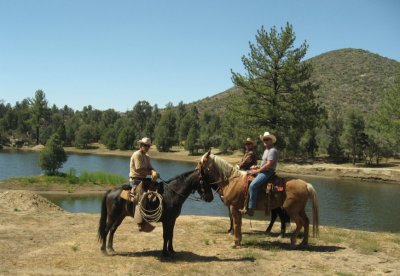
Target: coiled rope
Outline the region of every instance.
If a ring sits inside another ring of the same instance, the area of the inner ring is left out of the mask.
[[[155,191],[147,191],[142,195],[141,199],[138,204],[139,205],[139,209],[143,219],[150,223],[159,221],[162,215],[163,207],[162,201],[163,199],[162,195]],[[149,195],[153,195],[159,200],[159,204],[157,208],[150,210],[145,208],[142,204],[143,199],[148,198]]]

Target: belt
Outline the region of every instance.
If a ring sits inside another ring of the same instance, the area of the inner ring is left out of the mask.
[[[142,177],[130,177],[130,179],[135,180],[145,180],[150,178]]]

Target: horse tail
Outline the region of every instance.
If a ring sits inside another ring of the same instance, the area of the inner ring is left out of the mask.
[[[309,183],[307,183],[307,189],[309,194],[309,198],[310,198],[312,202],[313,218],[313,237],[318,237],[319,235],[319,206],[318,201],[317,194],[313,186]]]
[[[110,190],[108,190],[105,194],[102,200],[101,209],[101,216],[99,221],[98,234],[98,240],[99,242],[103,242],[105,240],[106,236],[106,232],[107,216],[107,208],[106,203],[108,194],[112,191]]]

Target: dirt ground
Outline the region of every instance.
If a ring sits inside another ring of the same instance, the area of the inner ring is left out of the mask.
[[[163,258],[161,254],[163,240],[161,224],[157,223],[156,228],[152,233],[139,233],[131,218],[126,218],[116,233],[114,241],[115,256],[103,256],[100,251],[100,245],[97,240],[98,214],[76,214],[68,213],[32,191],[21,191],[15,190],[0,193],[0,275],[400,275],[400,234],[386,233],[376,233],[321,227],[319,239],[310,238],[310,247],[292,250],[289,246],[289,238],[280,239],[276,234],[264,236],[266,222],[244,220],[243,227],[244,236],[242,248],[232,248],[233,237],[226,233],[229,222],[228,218],[188,216],[180,216],[175,224],[174,247],[177,252],[173,257]],[[279,223],[272,229],[275,233],[279,231]],[[294,230],[292,225],[289,230]]]

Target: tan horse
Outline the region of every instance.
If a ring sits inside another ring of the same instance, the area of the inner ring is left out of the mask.
[[[217,156],[213,155],[209,151],[203,155],[198,165],[202,173],[213,179],[218,183],[219,189],[219,193],[223,195],[224,203],[229,207],[233,217],[234,226],[235,246],[241,245],[242,237],[241,227],[242,221],[242,216],[238,209],[243,209],[245,200],[244,193],[243,184],[247,176],[245,172],[237,169],[225,160]],[[308,245],[309,227],[309,220],[306,214],[305,209],[308,199],[311,199],[313,214],[313,237],[318,236],[319,218],[319,213],[317,195],[312,185],[300,179],[294,179],[286,181],[286,191],[280,199],[272,200],[268,206],[272,209],[282,206],[290,217],[296,224],[296,228],[291,237],[291,245],[295,247],[297,237],[302,227],[304,227],[304,237],[300,245],[304,246]],[[266,197],[265,193],[258,192],[257,210],[266,210]]]

